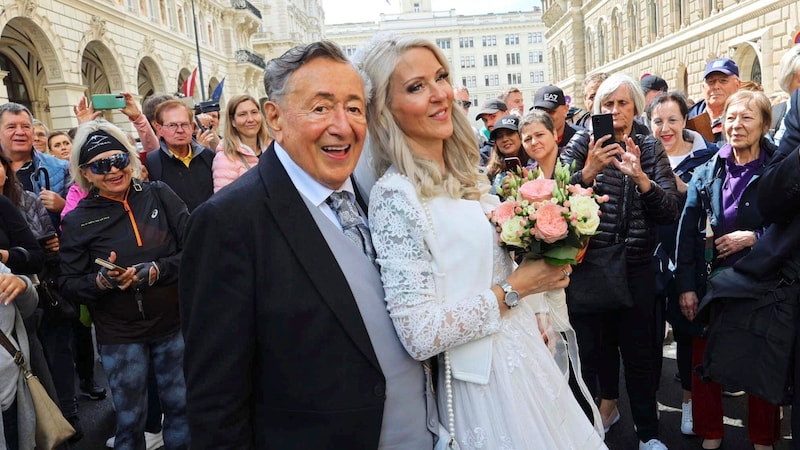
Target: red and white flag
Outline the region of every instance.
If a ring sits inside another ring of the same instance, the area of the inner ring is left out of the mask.
[[[193,97],[195,89],[196,83],[196,78],[198,69],[196,67],[192,72],[189,78],[184,82],[182,90],[185,97]]]

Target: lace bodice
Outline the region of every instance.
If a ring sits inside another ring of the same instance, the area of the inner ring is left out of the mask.
[[[423,360],[456,346],[497,332],[500,328],[500,311],[491,286],[503,280],[511,270],[511,259],[496,243],[494,232],[478,201],[453,199],[443,196],[421,202],[412,184],[406,177],[391,169],[375,185],[370,195],[370,227],[385,290],[388,310],[401,341],[412,357]],[[475,284],[475,277],[483,277],[478,290],[466,293],[462,287]]]

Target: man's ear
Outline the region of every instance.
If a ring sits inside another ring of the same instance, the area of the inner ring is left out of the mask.
[[[274,133],[279,133],[282,127],[281,124],[282,112],[280,106],[274,102],[270,101],[266,101],[263,106],[264,115],[268,126],[270,130]]]

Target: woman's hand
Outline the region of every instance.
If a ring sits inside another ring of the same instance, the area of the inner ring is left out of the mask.
[[[53,253],[58,252],[60,248],[59,243],[59,239],[57,235],[52,238],[46,241],[44,245],[45,250]]]
[[[570,265],[560,266],[555,266],[550,264],[543,260],[523,260],[519,267],[509,276],[507,280],[522,297],[529,295],[567,287],[569,283],[569,276],[572,270]]]
[[[131,286],[136,280],[136,270],[132,267],[128,267],[123,272],[115,269],[101,269],[96,278],[96,283],[101,290],[107,290],[115,288],[122,290],[125,290]],[[111,251],[109,255],[108,261],[114,264],[117,258],[116,253],[117,252]]]
[[[683,181],[677,174],[674,174],[677,189],[679,194],[686,194],[688,190],[688,184]]]
[[[128,117],[131,122],[135,121],[141,115],[141,111],[138,106],[132,95],[128,92],[122,92],[125,102],[125,107],[119,110]]]
[[[679,304],[681,311],[686,318],[691,321],[695,318],[699,304],[699,300],[695,291],[688,291],[680,294],[679,297]]]
[[[96,119],[103,113],[99,111],[94,111],[93,108],[85,96],[82,96],[77,105],[73,106],[73,111],[80,124]]]
[[[610,164],[616,160],[617,155],[623,153],[622,147],[617,142],[609,145],[604,144],[612,138],[611,134],[602,137],[595,142],[593,137],[590,137],[589,145],[590,149],[587,157],[588,163],[582,171],[582,176],[584,184],[589,185],[593,183],[597,175]]]
[[[720,237],[715,240],[715,246],[718,253],[718,258],[721,259],[725,258],[745,249],[753,246],[756,242],[756,235],[754,231],[743,231],[739,230],[727,234]]]
[[[626,152],[622,153],[621,160],[617,160],[613,161],[616,167],[624,174],[629,176],[637,186],[640,193],[646,193],[652,188],[652,184],[648,176],[642,170],[640,160],[641,152],[639,147],[629,136],[625,135],[624,139],[626,147]]]
[[[9,273],[4,274],[0,274],[0,300],[4,305],[8,305],[12,303],[16,297],[26,289],[27,285],[24,280],[17,276]]]

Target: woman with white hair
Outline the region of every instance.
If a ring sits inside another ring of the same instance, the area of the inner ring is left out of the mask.
[[[430,41],[414,37],[389,35],[376,38],[358,52],[355,60],[375,89],[367,106],[369,147],[378,179],[370,194],[370,225],[391,319],[407,352],[418,361],[438,356],[440,371],[438,397],[441,416],[452,437],[448,448],[587,449],[605,448],[600,429],[595,430],[568,386],[568,362],[570,345],[562,347],[555,360],[537,327],[537,313],[548,314],[565,336],[575,336],[565,316],[557,314],[538,293],[567,286],[571,267],[527,260],[514,270],[509,254],[497,244],[497,234],[484,214],[498,204],[496,197],[487,195],[488,179],[478,172],[478,157],[470,124],[462,109],[455,105],[446,56]]]
[[[774,106],[772,110],[772,124],[770,129],[770,133],[773,137],[775,145],[779,145],[782,138],[786,130],[783,119],[786,113],[791,107],[791,95],[795,90],[800,89],[800,44],[798,44],[788,50],[783,56],[780,61],[778,71],[778,78],[781,89],[789,95],[789,99]]]
[[[658,240],[657,225],[673,223],[678,217],[678,193],[669,160],[662,144],[652,136],[634,133],[634,119],[643,112],[644,97],[638,82],[625,74],[613,74],[602,83],[596,93],[593,115],[611,114],[614,134],[590,139],[574,139],[567,145],[561,158],[567,165],[576,164],[571,182],[594,188],[596,193],[609,196],[610,200],[601,205],[602,216],[597,235],[593,236],[589,244],[585,261],[592,259],[594,263],[576,266],[571,285],[566,289],[571,321],[577,334],[585,382],[601,401],[600,410],[607,428],[619,420],[617,384],[602,379],[618,372],[618,366],[606,363],[618,349],[624,363],[624,373],[640,450],[661,450],[666,448],[658,438],[658,425],[656,395],[660,370],[663,317],[655,295],[655,267],[652,259]],[[607,271],[612,261],[603,261],[601,255],[610,258],[624,258],[626,280],[622,286],[613,285],[610,277],[596,271]],[[585,298],[586,292],[578,292],[578,285],[586,290],[587,280],[592,280],[591,289],[599,294],[593,304],[577,304],[576,297]],[[632,302],[632,307],[617,301],[623,297]],[[620,248],[624,250],[620,256],[608,250]],[[608,296],[620,286],[619,296]]]
[[[144,441],[148,368],[153,366],[158,384],[159,396],[164,415],[163,436],[166,449],[186,449],[190,444],[185,410],[186,392],[182,366],[184,344],[179,328],[177,283],[184,231],[188,216],[187,205],[163,182],[143,182],[139,178],[141,164],[134,148],[120,129],[103,120],[94,120],[80,125],[72,149],[70,167],[76,182],[88,195],[64,218],[62,229],[60,286],[64,295],[86,304],[94,321],[99,349],[114,400],[117,419],[115,449],[144,450]],[[106,259],[120,268],[110,268],[96,263],[96,258]]]

